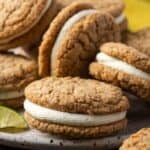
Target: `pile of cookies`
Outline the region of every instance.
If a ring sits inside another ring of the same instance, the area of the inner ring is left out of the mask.
[[[84,3],[79,0],[74,1],[72,0],[33,0],[27,1],[23,0],[17,1],[11,1],[11,8],[8,0],[0,0],[0,53],[0,104],[14,108],[18,108],[22,106],[24,101],[25,118],[29,125],[44,132],[65,136],[69,138],[96,138],[111,135],[125,129],[127,122],[126,118],[129,107],[129,98],[126,92],[128,92],[147,102],[150,102],[150,32],[150,28],[145,29],[135,33],[127,32],[128,23],[127,19],[123,13],[125,7],[122,0],[84,0]],[[150,136],[149,129],[143,129],[138,135],[144,134],[138,138],[137,142],[129,143],[129,141],[133,141],[134,135],[125,142],[121,149],[146,147],[150,148]],[[134,144],[140,142],[145,144]]]

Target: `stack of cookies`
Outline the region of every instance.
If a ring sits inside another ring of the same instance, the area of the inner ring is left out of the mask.
[[[49,25],[52,20],[60,9],[60,5],[57,1],[47,0],[48,1],[42,0],[37,0],[23,1],[25,0],[17,1],[11,1],[11,5],[9,0],[2,0],[0,3],[0,62],[0,104],[15,108],[21,107],[23,103],[24,99],[24,90],[27,85],[38,78],[38,67],[37,62],[35,59],[37,49],[35,45],[38,45],[43,34]]]
[[[100,45],[107,42],[119,42],[121,39],[121,32],[126,29],[126,22],[125,17],[120,16],[124,6],[121,0],[114,9],[116,2],[110,4],[111,9],[107,9],[108,2],[99,3],[99,8],[104,7],[104,10],[95,9],[95,4],[76,2],[72,3],[61,10],[51,23],[48,29],[44,35],[39,49],[38,63],[39,71],[39,76],[43,78],[30,84],[25,90],[26,99],[24,103],[25,113],[25,118],[29,125],[42,131],[72,138],[93,138],[111,135],[124,129],[127,124],[126,114],[129,107],[129,103],[128,99],[119,87],[92,79],[89,79],[88,68],[90,62],[94,59]]]
[[[150,80],[149,33],[149,29],[145,29],[136,33],[130,33],[127,29],[127,19],[123,14],[125,6],[122,0],[86,0],[83,2],[80,0],[73,2],[73,0],[48,0],[12,1],[12,7],[9,7],[9,1],[3,0],[0,3],[0,16],[3,16],[0,22],[0,67],[1,71],[0,78],[0,104],[16,108],[22,105],[23,100],[24,102],[25,118],[29,125],[41,131],[71,138],[94,138],[111,135],[125,129],[127,122],[126,116],[129,108],[129,98],[126,91],[145,101],[150,103]],[[147,44],[143,44],[143,41],[147,41]],[[24,101],[24,92],[26,97]]]

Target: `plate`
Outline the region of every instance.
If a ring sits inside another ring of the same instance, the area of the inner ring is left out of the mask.
[[[149,116],[150,112],[149,105],[144,103],[144,102],[134,99],[132,99],[131,102],[131,108],[128,114],[128,120],[129,118],[128,125],[126,129],[126,130],[116,135],[108,137],[100,138],[100,139],[76,140],[65,139],[60,137],[58,137],[44,133],[41,132],[34,129],[32,129],[19,133],[15,133],[13,134],[0,132],[0,143],[1,145],[5,145],[13,147],[35,149],[37,150],[44,149],[46,150],[52,148],[55,150],[59,150],[61,148],[68,150],[67,149],[75,150],[80,148],[80,150],[85,149],[85,150],[98,149],[114,149],[119,147],[123,140],[129,136],[131,134],[144,127],[150,127],[150,120]]]

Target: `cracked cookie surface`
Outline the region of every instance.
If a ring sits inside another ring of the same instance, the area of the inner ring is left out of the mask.
[[[139,150],[143,149],[141,150],[149,150],[150,148],[150,128],[145,128],[143,129],[142,129],[136,133],[131,135],[129,138],[124,141],[122,147],[121,145],[120,150],[132,150],[134,149]]]
[[[120,88],[94,80],[89,80],[77,78],[66,77],[64,78],[49,77],[38,81],[36,81],[30,84],[25,90],[25,92],[26,98],[35,103],[44,107],[51,108],[59,111],[75,113],[92,114],[109,114],[117,112],[125,111],[129,108],[129,104],[128,100],[124,95]],[[109,90],[109,95],[108,93]]]
[[[118,68],[119,69],[103,64],[105,63],[98,61],[100,62],[94,62],[90,64],[89,69],[90,74],[95,78],[99,80],[105,81],[109,83],[111,83],[122,88],[123,89],[136,95],[145,100],[149,101],[150,99],[150,81],[148,78],[144,78],[135,74],[132,74]],[[139,71],[144,71],[141,73],[148,73],[146,74],[147,76],[149,75],[150,67],[150,60],[148,56],[142,53],[131,47],[129,47],[123,44],[117,43],[106,43],[100,47],[100,49],[102,52],[103,53],[123,61],[124,62],[128,63],[126,64],[130,64],[134,67],[139,69]]]
[[[115,43],[111,42],[113,43],[107,43],[101,46],[100,49],[103,52],[113,57],[117,58],[126,62],[129,64],[130,64],[141,70],[146,71],[144,72],[150,73],[150,58],[146,55],[145,55],[132,47],[127,46],[124,44],[119,43]]]
[[[89,0],[84,0],[85,3],[91,3],[89,4],[93,5],[93,7],[102,11],[108,12],[109,13],[115,17],[116,16],[120,15],[122,12],[125,6],[123,1],[121,0],[112,0],[114,1],[110,0],[91,0],[93,1]],[[73,2],[75,1],[73,0],[61,0],[59,1],[63,4],[62,5],[66,6],[72,3]],[[82,2],[82,0],[76,0],[76,2]]]
[[[22,107],[23,106],[24,98],[25,100],[24,95],[23,97],[10,99],[6,100],[7,99],[3,100],[0,100],[0,105],[2,105],[16,109]]]
[[[51,21],[57,13],[60,8],[59,4],[57,4],[57,0],[52,0],[50,7],[49,7],[45,13],[45,15],[41,16],[40,20],[38,22],[39,17],[41,13],[45,8],[47,4],[47,1],[43,0],[32,0],[28,1],[20,0],[21,1],[16,0],[12,1],[8,0],[1,0],[0,3],[0,50],[3,50],[16,47],[22,45],[28,45],[32,44],[40,39],[40,37],[46,29]],[[17,36],[15,35],[22,33],[24,34]],[[29,29],[28,28],[31,28],[28,32],[24,31]],[[33,25],[37,20],[37,22],[33,27]],[[10,8],[10,4],[11,2],[11,6]]]
[[[95,55],[98,50],[99,45],[107,41],[120,41],[120,32],[119,28],[115,23],[112,17],[108,14],[107,14],[100,12],[95,13],[86,17],[82,19],[78,23],[74,24],[61,43],[58,49],[58,53],[51,68],[50,67],[50,60],[51,50],[55,41],[55,37],[56,37],[62,25],[59,20],[59,16],[63,14],[69,13],[70,15],[70,7],[75,10],[76,13],[77,7],[78,4],[78,8],[81,4],[80,3],[75,3],[70,6],[66,7],[55,19],[45,35],[43,39],[43,41],[40,47],[39,65],[40,71],[39,69],[39,74],[42,76],[46,76],[50,74],[50,73],[55,76],[86,76],[88,73],[88,65],[91,60],[93,60]],[[53,24],[59,28],[59,30],[51,30],[54,29]],[[51,35],[55,35],[54,38],[49,38],[54,36]],[[81,10],[85,10],[85,6],[84,8]],[[51,69],[49,72],[49,68]],[[66,15],[69,17],[71,16]],[[75,5],[76,7],[73,6]],[[68,19],[67,17],[66,20]]]
[[[19,56],[16,56],[12,54],[4,53],[5,54],[0,54],[0,86],[0,90],[4,91],[11,90],[19,89],[26,86],[28,84],[32,81],[38,78],[37,71],[37,65],[35,61],[33,60],[27,59],[23,57]]]
[[[122,15],[123,15],[123,10],[124,12],[125,5],[123,1],[124,0],[112,0],[114,1],[110,0],[84,0],[85,3],[89,3],[90,4],[96,9],[100,11],[109,13],[110,14],[114,17],[116,18]],[[123,31],[127,29],[128,23],[126,16],[123,21],[119,24],[120,30]],[[63,7],[64,6],[65,7],[74,2],[74,0],[60,0],[60,4],[61,2]],[[84,2],[81,0],[76,0],[76,2]]]
[[[130,75],[122,71],[115,69],[112,68],[102,64],[100,63],[94,62],[90,64],[89,69],[91,75],[95,78],[99,80],[108,82],[120,87],[125,90],[129,92],[131,92],[136,95],[144,99],[149,101],[150,99],[150,81],[142,79],[133,75]]]
[[[55,41],[57,38],[57,36],[61,29],[63,25],[68,19],[69,18],[78,12],[84,9],[91,9],[92,7],[91,5],[83,3],[77,4],[79,3],[74,3],[68,7],[63,9],[64,10],[60,12],[50,25],[49,28],[45,34],[44,34],[42,42],[39,48],[39,56],[38,60],[39,66],[39,74],[42,76],[46,76],[50,74],[50,57],[52,50],[53,44],[54,46]]]
[[[103,125],[95,127],[89,127],[89,128],[70,126],[56,124],[42,121],[38,120],[34,118],[30,115],[27,113],[24,114],[26,120],[31,126],[40,130],[47,133],[55,134],[72,138],[94,138],[106,136],[113,134],[111,133],[116,133],[122,130],[126,127],[127,121],[126,119],[110,124],[106,125]]]

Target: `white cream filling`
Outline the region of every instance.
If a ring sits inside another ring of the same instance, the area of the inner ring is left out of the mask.
[[[44,9],[43,9],[41,13],[35,21],[36,22],[33,22],[31,26],[27,28],[26,27],[23,31],[16,34],[6,39],[4,39],[0,40],[0,44],[4,44],[9,42],[14,39],[20,36],[21,36],[31,30],[40,20],[46,12],[50,6],[52,2],[52,0],[46,0],[47,2]]]
[[[125,15],[123,14],[122,14],[114,19],[116,20],[114,21],[118,24],[121,24],[125,19]]]
[[[112,114],[108,115],[94,115],[78,114],[63,112],[58,111],[43,107],[33,103],[28,100],[25,100],[24,104],[24,108],[26,112],[27,112],[31,115],[37,119],[55,123],[60,124],[67,125],[78,126],[82,126],[86,127],[91,126],[96,126],[101,125],[108,124],[119,121],[125,119],[126,115],[126,111]]]
[[[7,51],[16,55],[22,56],[26,58],[30,58],[29,59],[31,58],[31,54],[29,53],[29,49],[31,48],[25,47],[18,47],[10,49]]]
[[[61,44],[61,43],[67,34],[70,29],[71,29],[74,24],[78,22],[83,18],[89,15],[97,12],[96,10],[92,9],[86,9],[88,10],[83,10],[74,15],[70,18],[69,18],[65,24],[63,26],[57,37],[57,38],[52,49],[51,58],[51,66],[53,66],[54,61],[57,55],[59,47]]]
[[[135,67],[127,63],[116,58],[110,56],[106,54],[101,52],[102,53],[98,53],[96,57],[96,60],[100,63],[110,67],[114,69],[116,69],[132,75],[134,75],[141,78],[148,80],[150,80],[150,74],[147,73],[142,71],[143,70],[138,69]]]
[[[0,91],[0,100],[6,100],[10,99],[17,98],[24,96],[24,89],[20,90],[12,91]]]

